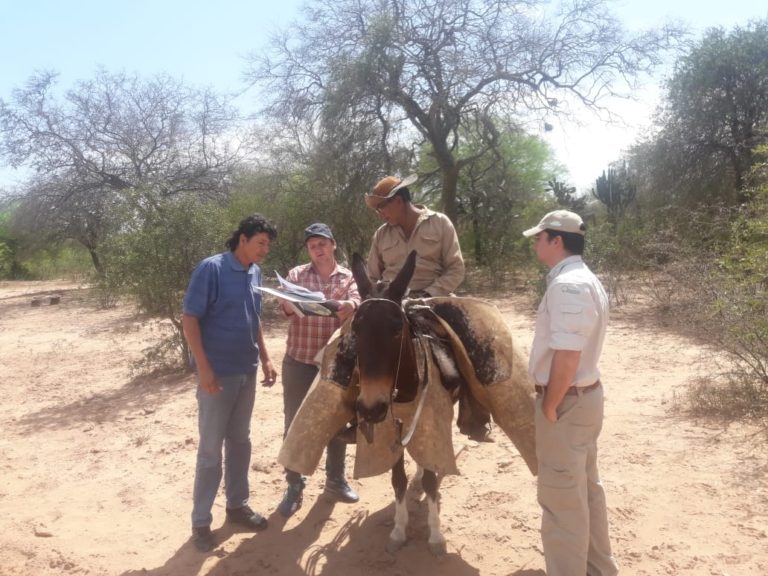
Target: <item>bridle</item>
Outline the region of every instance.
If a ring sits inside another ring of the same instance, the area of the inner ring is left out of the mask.
[[[408,431],[403,437],[402,430],[403,421],[394,416],[393,406],[399,392],[397,386],[403,358],[405,342],[411,338],[409,328],[410,322],[406,313],[401,304],[385,298],[371,298],[364,301],[361,307],[368,302],[386,302],[390,305],[396,306],[401,316],[403,326],[401,331],[397,362],[394,378],[389,400],[390,404],[389,412],[394,426],[398,430],[399,444],[403,448],[410,442],[421,414],[426,396],[425,392],[427,382],[422,383],[421,381],[417,383],[417,390],[418,404]],[[421,372],[424,374],[424,380],[427,380],[427,370],[426,365]],[[359,356],[356,360],[356,367],[359,374]],[[417,379],[422,380],[418,375],[419,371],[417,366]],[[426,350],[423,356],[426,364]]]

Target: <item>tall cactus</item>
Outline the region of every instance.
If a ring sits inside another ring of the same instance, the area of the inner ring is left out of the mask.
[[[593,196],[607,207],[609,218],[614,222],[623,216],[626,210],[635,201],[637,187],[629,173],[625,161],[620,164],[616,163],[609,166],[607,175],[605,171],[597,178],[595,187],[591,191]]]

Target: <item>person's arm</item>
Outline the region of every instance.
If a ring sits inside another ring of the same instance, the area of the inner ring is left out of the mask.
[[[454,227],[447,216],[443,216],[441,234],[441,256],[443,269],[443,273],[429,286],[424,290],[431,296],[445,296],[455,291],[465,278],[465,266],[459,242],[458,236]]]
[[[570,386],[574,383],[581,356],[581,351],[577,350],[555,350],[551,365],[550,375],[542,405],[542,411],[547,419],[553,423],[557,421],[557,409],[565,396]]]
[[[361,301],[355,280],[351,276],[341,296],[345,299],[339,301],[340,307],[335,313],[341,322],[343,322],[354,314],[358,307]]]
[[[183,332],[196,364],[199,380],[199,384],[203,391],[209,394],[215,394],[221,390],[220,386],[210,365],[202,343],[202,337],[198,318],[189,314],[184,313],[182,317],[182,322]]]
[[[591,299],[588,288],[577,283],[562,282],[554,282],[547,288],[546,303],[550,319],[550,336],[549,347],[554,351],[546,393],[542,405],[542,411],[547,419],[553,422],[557,422],[557,410],[568,390],[575,382],[581,359],[581,353],[598,319],[594,303]]]
[[[275,384],[277,377],[277,372],[272,363],[266,347],[262,324],[260,324],[258,336],[260,361],[264,375],[263,386],[270,387]]]
[[[278,299],[279,307],[284,316],[289,317],[295,315],[295,314],[288,301],[284,299]]]

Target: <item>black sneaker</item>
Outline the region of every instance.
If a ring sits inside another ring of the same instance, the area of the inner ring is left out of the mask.
[[[359,496],[349,485],[346,480],[342,478],[343,479],[327,480],[323,494],[337,501],[347,503],[355,503],[359,501]]]
[[[192,538],[195,548],[202,553],[209,552],[215,548],[216,544],[213,535],[209,526],[192,527]]]
[[[469,439],[473,440],[477,442],[487,442],[491,443],[495,441],[491,435],[490,425],[486,424],[481,424],[472,427],[467,435],[468,435]]]
[[[284,494],[283,498],[278,507],[279,513],[286,518],[290,517],[303,506],[303,490],[299,487],[293,485],[289,485]]]
[[[248,505],[234,509],[226,509],[226,515],[227,521],[246,527],[254,531],[260,531],[266,529],[268,525],[267,519],[260,514],[253,511]]]

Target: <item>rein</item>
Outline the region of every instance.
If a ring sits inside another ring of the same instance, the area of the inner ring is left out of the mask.
[[[424,375],[423,379],[419,376],[418,366],[417,368],[418,388],[417,392],[418,402],[415,413],[408,430],[404,436],[402,434],[402,420],[394,416],[393,405],[398,394],[398,390],[397,386],[403,358],[405,342],[411,339],[410,328],[411,324],[406,313],[402,306],[390,300],[376,298],[368,300],[380,300],[388,302],[399,308],[403,321],[403,326],[393,386],[390,392],[390,416],[400,438],[398,442],[399,446],[406,447],[412,438],[421,415],[426,397],[425,391],[428,384],[426,358],[426,350],[422,351],[424,366],[422,371]],[[419,338],[420,345],[423,338],[428,336],[422,334]],[[358,371],[359,369],[359,357],[358,359]]]
[[[423,372],[425,381],[418,392],[419,398],[415,413],[408,431],[399,441],[400,446],[406,447],[410,441],[414,433],[422,412],[426,397],[426,391],[429,381],[427,373],[428,369],[426,359],[426,351],[422,349],[424,364]],[[421,338],[418,343],[422,344]]]

